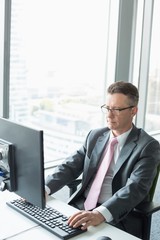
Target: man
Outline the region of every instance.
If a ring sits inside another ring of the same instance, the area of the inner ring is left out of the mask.
[[[157,167],[160,163],[160,144],[143,130],[136,127],[133,123],[133,119],[137,113],[139,96],[137,88],[130,83],[124,82],[117,82],[112,84],[108,89],[106,103],[101,108],[106,112],[106,119],[108,127],[97,129],[90,131],[83,146],[71,156],[65,160],[63,164],[57,167],[52,175],[48,176],[46,180],[46,191],[50,194],[54,193],[65,185],[70,183],[82,174],[82,182],[75,193],[69,199],[68,203],[80,209],[82,209],[68,219],[69,226],[77,227],[82,225],[82,229],[85,229],[89,226],[94,226],[106,221],[136,236],[141,237],[141,221],[136,219],[135,225],[135,217],[132,211],[137,205],[143,201],[147,201],[147,197],[157,170]],[[116,137],[118,142],[114,147],[114,156],[110,164],[102,184],[97,204],[93,209],[85,210],[85,206],[91,187],[99,168],[100,164],[103,160],[104,154],[112,137]]]

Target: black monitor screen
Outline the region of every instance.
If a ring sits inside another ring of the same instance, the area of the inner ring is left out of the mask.
[[[10,142],[13,146],[11,157],[10,162],[14,161],[14,164],[10,165],[11,170],[13,173],[14,179],[10,179],[15,182],[15,186],[13,191],[21,197],[25,199],[29,202],[41,208],[45,208],[45,202],[44,179],[44,164],[43,141],[43,131],[41,130],[33,129],[29,127],[19,124],[7,119],[0,118],[0,140]],[[12,160],[12,155],[14,156]]]

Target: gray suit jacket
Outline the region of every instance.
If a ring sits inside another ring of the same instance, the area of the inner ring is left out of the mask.
[[[113,195],[110,199],[103,203],[103,206],[109,209],[114,219],[114,223],[117,223],[126,217],[131,211],[135,207],[140,203],[147,200],[146,198],[156,174],[157,167],[160,163],[160,147],[159,142],[150,136],[143,130],[136,128],[133,124],[133,128],[128,137],[121,151],[117,161],[112,183],[112,189]],[[82,182],[75,193],[71,197],[68,202],[70,204],[79,199],[83,194],[89,182],[92,181],[100,163],[101,157],[110,134],[110,129],[106,128],[101,128],[90,131],[83,146],[70,157],[65,160],[63,164],[57,167],[52,175],[48,176],[46,183],[51,190],[51,194],[55,192],[65,185],[71,182],[82,174]]]

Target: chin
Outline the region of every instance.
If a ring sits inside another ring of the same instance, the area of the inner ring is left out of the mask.
[[[113,124],[108,124],[108,128],[112,130],[116,130],[116,126]]]

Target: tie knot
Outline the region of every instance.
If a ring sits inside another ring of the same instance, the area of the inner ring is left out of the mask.
[[[117,142],[118,144],[118,141],[116,137],[112,138],[110,141],[110,143],[113,147]]]

